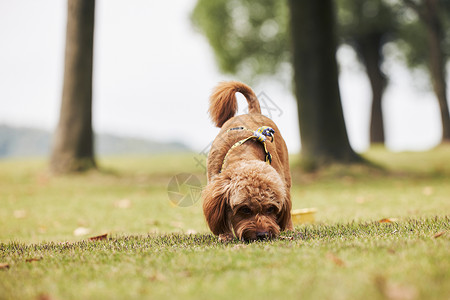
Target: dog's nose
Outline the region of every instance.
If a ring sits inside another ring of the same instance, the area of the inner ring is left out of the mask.
[[[269,233],[267,232],[258,232],[257,231],[256,236],[258,240],[263,240],[268,238],[269,237]]]

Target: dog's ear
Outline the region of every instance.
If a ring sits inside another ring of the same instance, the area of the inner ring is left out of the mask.
[[[293,230],[293,228],[291,216],[291,210],[292,206],[290,198],[290,195],[289,190],[283,202],[282,207],[277,217],[277,223],[280,227],[281,232],[282,231],[287,230]]]
[[[229,204],[230,188],[230,179],[223,176],[216,176],[213,181],[208,184],[204,190],[202,196],[204,200],[203,205],[203,209],[206,220],[211,231],[216,235],[227,233],[232,233],[230,222],[227,217],[227,212]]]

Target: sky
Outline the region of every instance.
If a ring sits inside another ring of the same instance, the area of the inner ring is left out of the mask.
[[[93,111],[93,125],[96,132],[152,139],[158,141],[181,141],[196,151],[202,151],[213,140],[219,129],[215,128],[207,115],[209,95],[216,84],[221,81],[237,79],[230,75],[221,74],[216,65],[213,53],[206,39],[192,27],[189,16],[197,1],[193,0],[151,1],[147,0],[97,0],[96,5],[94,48]],[[0,0],[0,124],[54,130],[58,121],[63,79],[67,2],[62,0]],[[390,59],[382,66],[391,79],[385,94],[383,109],[385,114],[386,142],[388,148],[394,151],[405,151],[426,150],[440,143],[441,127],[438,103],[422,76],[413,76],[398,60]],[[355,53],[348,47],[339,48],[337,55],[341,70],[340,83],[343,109],[350,142],[356,151],[365,151],[369,145],[370,86],[363,69],[356,61]],[[272,118],[277,124],[291,152],[299,152],[300,141],[295,99],[289,88],[269,79],[253,88],[257,95],[262,95],[267,103],[275,103],[278,112],[266,110],[265,114],[272,113]],[[246,104],[242,97],[238,97],[240,111],[244,111]]]

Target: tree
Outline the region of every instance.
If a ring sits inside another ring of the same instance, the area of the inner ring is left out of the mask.
[[[442,138],[443,142],[450,142],[450,115],[447,96],[446,75],[445,65],[448,59],[448,50],[450,45],[445,35],[445,29],[450,30],[449,18],[450,16],[450,2],[442,0],[421,0],[419,1],[407,0],[402,1],[417,14],[425,29],[423,33],[415,22],[411,22],[406,26],[404,38],[407,42],[407,53],[410,64],[415,65],[426,64],[428,68],[432,83],[433,89],[439,104],[443,131]],[[419,39],[421,31],[425,36],[425,39]],[[412,35],[411,28],[417,29]]]
[[[336,161],[347,163],[360,161],[360,157],[351,148],[348,139],[343,114],[338,83],[338,75],[336,59],[336,45],[334,8],[332,0],[308,1],[289,0],[291,25],[291,33],[293,53],[294,82],[298,105],[299,122],[301,134],[303,159],[313,166],[325,164]]]
[[[302,146],[302,157],[311,167],[332,162],[347,163],[360,160],[358,155],[350,147],[346,131],[340,100],[335,56],[336,40],[334,33],[334,7],[330,1],[308,1],[312,3],[297,3],[291,2],[289,7],[282,1],[271,0],[255,1],[246,0],[234,1],[218,0],[214,1],[199,0],[192,15],[193,22],[207,37],[214,51],[221,70],[228,73],[237,74],[242,78],[249,79],[264,74],[279,75],[285,62],[292,63],[295,76],[295,87],[299,111],[299,117]],[[315,46],[311,47],[302,41],[305,38]],[[308,14],[297,10],[309,9]],[[304,30],[315,30],[313,35]],[[307,60],[299,56],[309,55]],[[292,17],[289,24],[289,10]],[[289,42],[292,38],[293,50]],[[311,2],[321,2],[316,5]],[[300,15],[305,20],[299,20]],[[309,74],[299,74],[305,71]],[[289,36],[289,29],[293,34]],[[319,10],[326,9],[325,13]]]
[[[271,0],[261,0],[257,1],[247,0],[230,1],[226,0],[198,0],[191,17],[194,26],[206,36],[215,54],[216,60],[221,71],[236,75],[249,83],[255,83],[257,77],[266,74],[273,75],[278,72],[283,63],[290,62],[291,56],[289,47],[288,18],[288,8],[285,1]]]
[[[388,82],[387,77],[384,73],[381,68],[384,59],[383,50],[383,46],[389,41],[393,39],[397,27],[395,14],[391,6],[387,5],[383,0],[363,0],[359,1],[349,0],[338,0],[339,14],[340,35],[345,43],[349,44],[355,51],[358,55],[359,60],[364,64],[371,87],[372,93],[372,104],[370,126],[370,140],[371,144],[384,144],[385,140],[384,125],[382,107],[383,94]]]
[[[55,134],[50,163],[51,170],[56,173],[64,173],[85,170],[96,166],[93,147],[92,112],[92,83],[94,22],[95,0],[68,0],[68,9],[66,39],[65,62],[63,90],[59,122]]]

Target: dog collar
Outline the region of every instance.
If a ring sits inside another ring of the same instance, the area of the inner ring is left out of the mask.
[[[273,142],[275,130],[268,126],[260,126],[257,130],[253,131],[244,127],[236,127],[228,129],[227,132],[235,130],[245,130],[253,133],[252,135],[237,142],[229,149],[225,156],[219,173],[221,173],[224,168],[227,158],[230,152],[235,148],[239,146],[252,139],[256,140],[262,144],[263,144],[265,153],[265,161],[270,165],[272,161],[272,157],[266,146],[267,137],[271,137],[271,142]]]

